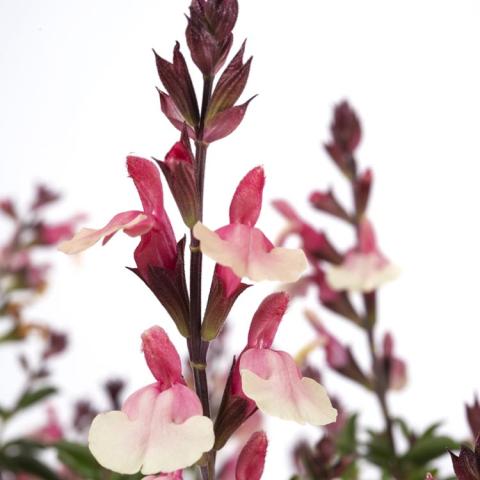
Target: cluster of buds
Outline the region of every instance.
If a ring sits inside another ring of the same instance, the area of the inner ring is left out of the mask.
[[[230,203],[228,223],[214,231],[203,224],[203,190],[206,156],[210,144],[232,133],[243,120],[249,101],[235,105],[246,85],[252,60],[244,61],[245,42],[222,71],[233,43],[232,31],[238,15],[238,0],[192,0],[186,32],[186,40],[192,58],[204,78],[200,105],[186,59],[176,43],[172,63],[155,54],[157,68],[164,90],[159,90],[162,113],[181,132],[179,141],[170,148],[163,161],[155,161],[131,155],[127,159],[127,169],[140,197],[142,208],[118,213],[101,229],[85,228],[59,246],[68,255],[82,252],[101,240],[105,244],[120,230],[140,240],[134,252],[135,272],[157,297],[186,341],[190,362],[184,375],[179,354],[163,329],[156,325],[142,334],[144,358],[156,381],[132,394],[118,409],[96,416],[89,431],[89,449],[102,466],[122,474],[143,473],[149,479],[181,479],[185,469],[197,464],[204,480],[214,480],[216,456],[238,429],[259,410],[266,414],[303,424],[323,425],[334,422],[337,414],[322,386],[315,379],[304,377],[291,355],[273,347],[275,335],[288,306],[289,296],[286,292],[273,293],[262,302],[253,316],[246,345],[233,360],[217,413],[213,416],[210,404],[208,352],[211,343],[217,340],[238,297],[254,281],[296,282],[307,267],[307,258],[302,250],[275,246],[256,225],[262,206],[265,175],[263,167],[252,168],[239,183]],[[258,480],[262,475],[267,445],[266,433],[254,432],[231,464],[231,478],[238,480]],[[164,204],[160,169],[164,176],[183,220],[190,233],[189,276],[184,256],[186,236],[178,242]],[[206,307],[202,310],[202,254],[216,262]],[[193,390],[185,378],[193,378]]]

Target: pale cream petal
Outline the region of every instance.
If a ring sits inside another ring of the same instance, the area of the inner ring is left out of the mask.
[[[332,406],[325,390],[322,386],[313,380],[306,378],[302,378],[294,361],[288,353],[264,349],[250,349],[243,353],[240,362],[240,371],[242,379],[242,388],[245,394],[256,403],[260,410],[267,414],[302,424],[307,423],[314,425],[324,425],[335,421],[337,412]]]
[[[248,277],[255,281],[268,280],[279,281],[289,283],[297,281],[308,266],[307,259],[302,249],[289,249],[281,247],[277,247],[268,252],[263,253],[249,263],[248,270]]]
[[[368,292],[375,290],[384,284],[396,278],[399,274],[399,269],[375,253],[367,254],[354,253],[349,255],[343,265],[335,266],[331,266],[327,272],[326,279],[329,285],[336,290],[342,290]]]
[[[231,268],[237,276],[242,277],[247,276],[248,238],[243,248],[228,240],[224,240],[216,233],[209,229],[199,221],[194,227],[193,231],[194,235],[200,242],[200,247],[203,253],[214,260],[221,265],[226,266]]]
[[[196,462],[204,453],[212,448],[214,443],[213,423],[210,419],[201,415],[201,403],[194,392],[182,384],[177,384],[169,389],[160,392],[156,383],[134,393],[125,403],[122,411],[116,411],[98,415],[92,424],[89,435],[89,446],[93,455],[102,466],[116,472],[124,474],[134,474],[141,470],[144,475],[153,475],[161,472],[166,473],[173,472],[189,466]]]
[[[297,280],[306,269],[308,265],[306,257],[303,251],[299,249],[289,249],[281,247],[274,248],[271,243],[260,230],[239,224],[231,225],[222,229],[227,238],[223,240],[217,233],[210,230],[201,223],[197,223],[194,228],[194,235],[200,242],[200,247],[203,253],[211,258],[221,265],[231,268],[238,277],[246,277],[254,281],[261,281],[268,280],[272,281],[293,282]]]
[[[67,254],[77,254],[89,248],[103,238],[108,239],[118,231],[123,229],[129,231],[130,235],[135,229],[137,234],[145,233],[145,229],[138,230],[134,228],[140,224],[144,224],[148,217],[144,213],[135,211],[124,212],[117,215],[104,227],[100,229],[83,228],[74,235],[72,239],[62,242],[57,249]]]
[[[146,438],[142,431],[144,427],[138,422],[132,422],[124,412],[118,411],[112,411],[97,416],[92,423],[89,434],[89,447],[93,455],[102,466],[118,473],[125,474],[133,474],[139,472],[144,460],[144,453],[146,445]]]
[[[172,472],[190,466],[200,459],[203,453],[209,451],[213,447],[214,441],[213,423],[210,419],[200,415],[191,417],[182,424],[165,424],[163,429],[158,429],[152,430],[152,435],[141,472],[146,475],[156,473],[160,471],[165,472]]]

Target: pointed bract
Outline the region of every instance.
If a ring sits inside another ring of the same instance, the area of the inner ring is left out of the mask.
[[[231,107],[219,112],[215,115],[206,123],[203,141],[207,143],[211,143],[230,135],[239,126],[243,119],[247,110],[249,103],[255,98],[253,97],[241,105]]]

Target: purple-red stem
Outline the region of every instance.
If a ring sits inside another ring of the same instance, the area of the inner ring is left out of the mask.
[[[204,415],[210,418],[210,412],[206,357],[208,349],[208,342],[204,342],[201,337],[202,307],[201,299],[202,291],[202,255],[198,241],[191,232],[190,248],[191,252],[190,269],[190,325],[191,337],[188,342],[190,359],[193,370],[196,391],[201,401]],[[201,111],[199,126],[196,132],[197,136],[195,143],[195,168],[199,210],[197,215],[200,222],[203,217],[203,202],[206,159],[208,144],[203,142],[203,138],[206,115],[212,92],[213,78],[205,76],[204,81]],[[215,467],[215,456],[207,453],[207,465],[200,468],[204,480],[213,480]]]

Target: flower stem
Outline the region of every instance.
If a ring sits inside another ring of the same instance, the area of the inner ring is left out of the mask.
[[[368,345],[372,366],[374,389],[375,395],[378,401],[383,418],[385,427],[385,432],[393,455],[396,460],[396,447],[393,432],[393,424],[387,400],[388,384],[388,379],[386,378],[376,350],[375,339],[375,329],[377,313],[377,296],[375,290],[363,295],[364,311],[365,309],[364,327],[367,335]],[[354,202],[355,206],[354,224],[358,238],[360,230],[360,224],[362,220],[362,214],[358,211],[356,202]],[[350,179],[353,196],[355,199],[356,168],[353,168],[354,173]],[[357,164],[352,157],[352,164]]]
[[[202,305],[201,301],[202,291],[202,254],[199,247],[199,242],[190,231],[190,248],[191,252],[190,269],[190,325],[191,337],[188,342],[191,364],[193,369],[196,392],[201,401],[204,415],[210,418],[209,396],[207,374],[206,370],[207,366],[206,358],[209,344],[201,339]],[[196,182],[199,210],[197,215],[200,222],[203,217],[203,205],[205,170],[208,144],[203,141],[205,121],[212,92],[213,78],[205,76],[204,80],[201,113],[199,125],[196,131],[195,152],[195,162]],[[207,466],[201,466],[201,472],[204,480],[213,480],[215,459],[214,455],[207,454]]]

